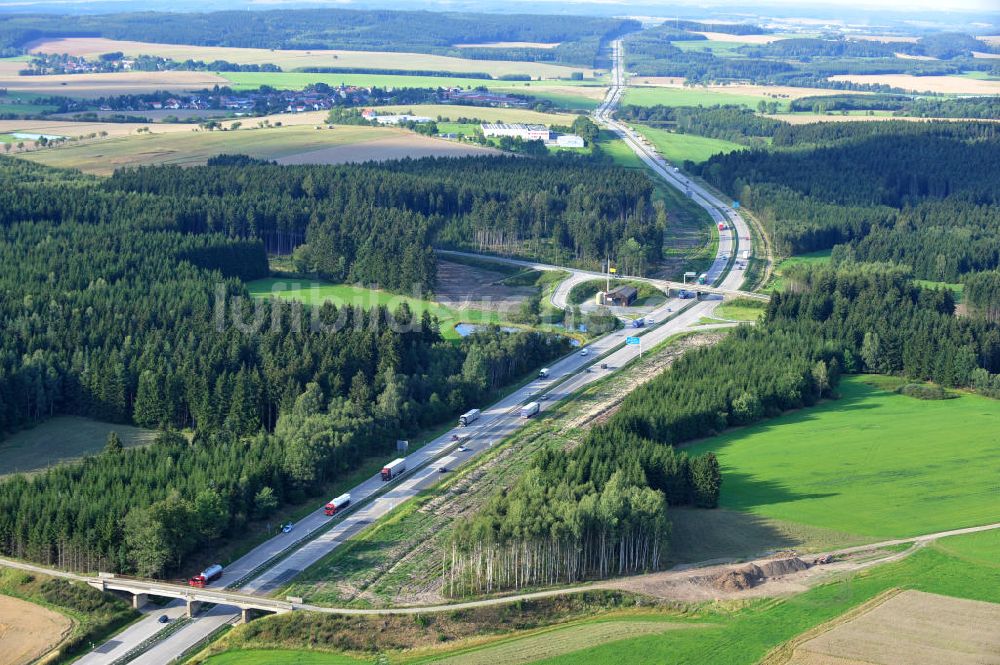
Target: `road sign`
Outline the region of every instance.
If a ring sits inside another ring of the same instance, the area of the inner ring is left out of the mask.
[[[732,204],[732,208],[737,209],[741,208],[740,207],[740,203],[738,200],[734,200]]]
[[[639,345],[641,342],[641,338],[636,336],[630,336],[626,338],[626,344],[631,345]]]

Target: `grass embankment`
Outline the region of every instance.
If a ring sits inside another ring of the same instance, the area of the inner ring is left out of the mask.
[[[920,400],[893,392],[903,380],[866,375],[845,377],[839,387],[842,398],[690,445],[689,454],[715,452],[724,471],[721,506],[762,518],[783,520],[870,538],[904,537],[1000,521],[1000,505],[996,500],[996,481],[1000,468],[1000,402],[968,393],[956,399],[933,401]]]
[[[454,309],[432,301],[392,293],[380,290],[342,284],[332,284],[318,280],[310,281],[293,278],[266,278],[250,282],[246,285],[254,298],[276,297],[288,301],[295,300],[309,306],[317,306],[329,301],[339,307],[346,305],[369,309],[379,306],[385,306],[392,312],[405,302],[418,318],[425,311],[438,318],[443,336],[447,339],[460,339],[455,327],[459,322],[482,323],[500,323],[499,314],[488,310],[468,309]]]
[[[83,583],[74,582],[19,570],[3,568],[0,572],[0,593],[45,607],[69,618],[73,624],[71,631],[58,646],[58,653],[44,661],[50,664],[68,662],[87,649],[93,643],[98,643],[140,615],[126,602],[112,595],[101,592]],[[0,631],[0,645],[4,642]]]
[[[34,472],[59,463],[100,452],[104,447],[111,431],[116,432],[125,447],[150,444],[156,438],[156,432],[128,425],[108,423],[76,416],[57,416],[28,429],[13,434],[0,442],[0,476],[13,473]]]
[[[767,305],[765,302],[748,298],[737,298],[732,300],[726,301],[715,309],[713,313],[714,318],[729,321],[755,322],[761,319],[765,312]]]
[[[634,128],[649,141],[664,158],[673,163],[681,163],[688,161],[699,163],[707,160],[715,154],[731,152],[744,149],[742,145],[724,140],[689,134],[676,133],[639,124],[635,124]]]
[[[540,604],[569,602],[569,598],[518,603],[494,608],[409,617],[353,618],[295,614],[266,618],[238,629],[212,650],[235,649],[207,659],[210,665],[273,663],[332,663],[336,665],[370,662],[373,654],[387,652],[392,663],[544,663],[548,665],[595,665],[621,661],[625,653],[630,664],[751,665],[776,647],[817,626],[834,619],[891,589],[908,589],[989,602],[1000,603],[1000,530],[948,538],[927,546],[904,559],[843,576],[798,595],[780,599],[756,598],[731,604],[713,603],[672,610],[650,607],[619,611],[606,602],[598,616],[581,617],[572,605],[563,609],[562,621],[577,619],[571,623],[546,627],[553,619],[532,621],[523,615]],[[490,622],[463,641],[455,627],[488,618]],[[264,651],[304,643],[332,652],[304,650]],[[433,637],[439,646],[427,645],[426,637]],[[352,656],[332,651],[338,648],[350,650]],[[494,612],[515,612],[500,618]],[[455,639],[455,648],[443,646]],[[516,627],[521,630],[506,630],[500,626]]]

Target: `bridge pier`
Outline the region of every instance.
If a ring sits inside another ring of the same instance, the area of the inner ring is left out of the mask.
[[[247,624],[253,617],[252,610],[249,608],[241,608],[241,624]]]
[[[148,594],[144,593],[134,593],[132,596],[132,608],[138,610],[145,606],[148,602]]]
[[[198,611],[199,611],[202,604],[201,601],[187,600],[187,618],[193,618]]]

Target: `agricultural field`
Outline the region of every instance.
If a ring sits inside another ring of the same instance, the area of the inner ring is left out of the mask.
[[[660,129],[637,124],[632,126],[642,135],[653,144],[657,151],[667,160],[674,163],[681,163],[688,160],[698,163],[706,161],[713,155],[720,153],[726,153],[744,149],[742,145],[723,140],[690,134],[675,133]]]
[[[903,537],[1000,521],[1000,507],[995,500],[995,484],[1000,456],[1000,403],[971,393],[940,401],[920,400],[892,392],[903,380],[863,375],[844,377],[839,388],[841,398],[688,446],[691,455],[711,451],[718,456],[725,480],[721,497],[722,507],[761,517],[800,523],[864,537]]]
[[[611,132],[606,130],[602,130],[598,144],[601,149],[620,167],[640,169],[645,168],[643,162],[627,144],[623,140],[618,138]]]
[[[831,76],[829,80],[838,81],[848,81],[861,84],[871,84],[886,85],[912,92],[924,92],[954,94],[983,95],[995,95],[1000,94],[1000,81],[949,75],[917,76],[906,74],[847,74]]]
[[[125,447],[151,444],[157,434],[153,431],[123,424],[103,422],[76,416],[56,416],[29,429],[20,431],[0,440],[0,476],[16,473],[34,472],[62,462],[101,452],[111,431],[116,432]]]
[[[97,141],[63,145],[19,154],[24,158],[51,166],[80,169],[85,172],[106,175],[121,167],[164,164],[179,165],[203,165],[212,156],[225,153],[240,153],[290,164],[329,164],[428,156],[459,156],[491,153],[489,149],[476,146],[457,144],[394,128],[361,126],[338,126],[334,129],[317,130],[310,126],[286,126],[261,129],[245,128],[235,131],[193,131],[192,127],[180,125],[188,131],[128,135]]]
[[[220,60],[241,64],[275,64],[287,72],[297,68],[318,67],[439,71],[460,73],[465,72],[485,73],[495,77],[518,74],[544,79],[568,78],[572,72],[583,72],[585,77],[593,78],[595,70],[542,63],[498,60],[477,60],[419,53],[335,50],[291,50],[200,46],[150,43],[99,38],[61,38],[41,40],[30,45],[30,52],[68,54],[95,59],[101,54],[120,51],[128,56],[147,55],[180,60],[194,59],[208,62]]]
[[[80,98],[92,98],[117,95],[152,93],[160,90],[183,91],[199,90],[227,84],[227,79],[209,72],[186,71],[164,71],[160,72],[133,72],[78,74],[38,76],[18,76],[14,74],[0,75],[0,88],[8,88],[11,97],[21,93],[32,93],[40,95],[56,95]]]
[[[4,662],[10,665],[25,665],[36,662],[54,648],[71,632],[73,624],[68,617],[36,604],[8,596],[0,595],[0,640],[4,653]]]
[[[980,662],[979,658],[987,654],[1000,654],[1000,604],[955,598],[918,591],[906,591],[893,596],[876,607],[804,642],[795,649],[789,665],[811,665],[833,662],[843,665],[858,665],[904,663],[915,665],[935,665],[947,663]]]
[[[368,309],[378,306],[387,306],[391,311],[405,302],[418,317],[426,310],[439,319],[443,336],[449,339],[458,339],[459,335],[454,326],[460,322],[477,323],[495,323],[501,321],[498,313],[474,308],[456,309],[432,301],[349,285],[325,283],[321,281],[309,282],[287,278],[267,278],[247,283],[251,294],[255,298],[277,297],[286,300],[295,300],[311,306],[320,305],[328,301],[338,306],[351,305]]]

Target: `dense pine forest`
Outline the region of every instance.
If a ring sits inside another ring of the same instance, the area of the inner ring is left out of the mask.
[[[575,158],[536,160],[496,157],[488,158],[437,158],[341,167],[252,165],[241,164],[198,169],[174,167],[133,169],[119,172],[102,184],[97,200],[72,205],[90,205],[94,215],[100,214],[100,197],[123,195],[160,207],[143,216],[154,220],[170,219],[174,228],[187,232],[217,231],[233,237],[261,237],[271,252],[287,253],[305,240],[296,257],[304,269],[336,281],[374,282],[387,289],[408,291],[417,283],[433,289],[436,265],[430,246],[492,251],[597,268],[604,256],[617,254],[630,238],[636,240],[641,261],[651,263],[660,258],[666,216],[663,206],[652,202],[653,187],[644,175]]]
[[[918,278],[954,282],[964,273],[996,269],[1000,263],[1000,183],[994,175],[1000,171],[1000,130],[993,123],[957,122],[875,122],[869,123],[825,123],[779,127],[772,136],[775,149],[742,151],[713,157],[698,168],[704,177],[754,210],[768,229],[780,254],[794,254],[835,247],[835,261],[891,262],[909,267]]]
[[[0,552],[86,570],[101,568],[157,575],[175,570],[194,546],[238,530],[250,518],[264,516],[279,503],[311,494],[366,455],[389,454],[396,439],[451,418],[537,366],[569,351],[565,338],[534,333],[510,334],[490,329],[454,344],[442,340],[436,321],[425,315],[417,320],[405,306],[394,312],[327,305],[313,311],[282,302],[252,302],[240,280],[264,276],[268,268],[263,243],[248,233],[222,234],[200,224],[209,196],[180,196],[182,178],[157,180],[149,170],[141,175],[145,182],[161,182],[171,195],[127,188],[121,180],[102,181],[3,158],[2,219],[0,229],[0,315],[0,431],[9,432],[57,414],[79,414],[111,421],[195,431],[193,442],[171,433],[149,448],[124,450],[113,444],[100,456],[0,484]],[[225,177],[211,178],[211,167],[185,173],[205,189],[225,187]],[[123,537],[125,523],[144,526],[139,536]]]
[[[617,412],[572,449],[548,448],[538,454],[528,472],[510,489],[502,490],[475,519],[460,525],[454,533],[447,589],[456,594],[566,582],[656,570],[666,561],[670,537],[668,505],[690,505],[713,509],[725,480],[713,455],[690,458],[678,445],[816,403],[821,398],[835,396],[839,378],[845,371],[896,374],[949,386],[1000,387],[1000,327],[984,320],[954,317],[954,300],[949,290],[918,288],[905,270],[855,265],[848,269],[790,270],[788,291],[774,295],[760,326],[739,328],[715,346],[689,351],[665,372],[630,393]]]

